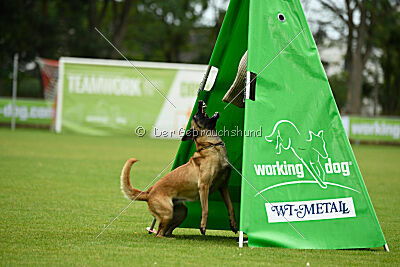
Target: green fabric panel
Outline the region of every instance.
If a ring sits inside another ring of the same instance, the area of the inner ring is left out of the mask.
[[[53,114],[53,108],[54,102],[47,101],[43,100],[31,99],[18,98],[15,103],[16,105],[15,122],[18,124],[25,124],[44,125],[50,126],[52,120]],[[13,102],[12,98],[0,98],[0,122],[5,123],[11,123],[13,112]]]
[[[225,15],[223,23],[215,45],[214,50],[211,56],[209,64],[218,68],[220,68],[224,61],[231,60],[231,62],[239,62],[242,55],[247,49],[248,23],[249,17],[248,19],[249,0],[231,0],[227,11]],[[232,65],[232,69],[226,70],[235,75],[237,63],[236,65]],[[239,61],[237,59],[239,56]]]
[[[400,143],[400,119],[394,118],[389,118],[381,117],[383,118],[371,117],[362,117],[351,116],[349,119],[349,138],[352,140],[370,141],[377,142],[395,142]]]
[[[158,94],[138,72],[133,72],[131,66],[121,66],[82,64],[65,62],[64,65],[63,77],[59,77],[63,87],[62,98],[62,131],[101,136],[122,135],[130,135],[135,128],[140,124],[148,133],[153,128],[165,100],[162,96]],[[178,71],[174,69],[168,69],[146,68],[145,73],[155,81],[162,83],[163,92],[167,97]],[[131,105],[134,101],[135,105]]]
[[[210,92],[204,91],[199,92],[196,104],[191,114],[191,118],[197,110],[197,103],[200,99],[205,101],[207,105],[207,113],[211,115],[218,111],[220,115],[216,128],[221,131],[221,137],[226,145],[230,162],[241,172],[243,137],[243,124],[244,110],[232,105],[226,107],[226,103],[222,102],[223,97],[233,82],[237,71],[237,67],[242,56],[247,49],[248,21],[248,8],[249,0],[244,1],[231,1],[220,33],[209,64],[218,68],[218,74],[213,87]],[[227,210],[219,193],[215,192],[209,196],[209,212],[207,229],[230,229]],[[230,194],[235,210],[237,221],[239,224],[240,188],[241,182],[240,175],[232,169],[229,186]],[[199,201],[194,202],[187,202],[188,210],[188,216],[179,227],[194,228],[198,228],[200,224],[201,212],[201,206]],[[173,169],[187,162],[193,154],[195,150],[195,144],[188,141],[181,142],[174,164]]]
[[[258,129],[261,125],[263,132],[261,139],[244,137],[243,174],[256,190],[243,179],[241,190],[241,206],[240,229],[249,236],[249,246],[276,246],[292,248],[332,249],[347,248],[378,247],[386,243],[346,134],[315,44],[298,0],[288,1],[252,1],[250,5],[248,69],[258,74],[256,85],[255,101],[246,100],[244,130]],[[341,213],[339,206],[332,206],[343,198],[353,202],[354,208],[348,202]],[[303,239],[285,220],[289,218],[293,226],[305,237]],[[283,13],[287,19],[283,22],[278,20],[278,13]],[[292,211],[290,204],[283,207],[281,203],[296,202]],[[286,217],[278,214],[280,206],[285,211]],[[271,208],[268,202],[276,206],[275,213]],[[319,209],[315,201],[324,202]]]

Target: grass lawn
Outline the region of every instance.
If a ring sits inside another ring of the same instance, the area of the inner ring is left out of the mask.
[[[391,251],[387,253],[381,248],[365,250],[303,250],[272,248],[237,248],[236,235],[230,232],[208,230],[205,237],[196,229],[177,229],[174,233],[176,237],[163,239],[148,235],[145,231],[152,219],[144,202],[136,202],[96,240],[95,236],[130,202],[122,196],[119,187],[120,171],[126,159],[133,156],[142,160],[134,165],[133,183],[136,188],[143,188],[174,158],[179,143],[175,141],[133,137],[92,137],[76,135],[59,135],[41,130],[17,129],[14,133],[7,129],[0,128],[0,264],[5,265],[132,265],[231,265],[253,264],[258,265],[296,265],[305,266],[307,262],[311,265],[400,265],[400,220],[399,216],[400,184],[400,147],[380,146],[356,146],[354,150],[382,228]]]

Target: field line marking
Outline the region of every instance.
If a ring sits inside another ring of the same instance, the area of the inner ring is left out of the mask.
[[[126,61],[130,63],[130,64],[135,70],[139,72],[139,74],[153,86],[158,92],[161,96],[163,96],[176,110],[176,106],[160,91],[150,80],[143,72],[139,69],[129,60],[121,53],[119,49],[114,46],[99,30],[98,30],[96,26],[94,29],[113,47]]]
[[[153,179],[133,200],[131,200],[129,204],[123,209],[120,212],[114,219],[109,222],[107,226],[103,228],[103,230],[94,238],[96,239],[114,222],[134,201],[143,193],[143,191],[147,190],[148,187],[158,178],[159,178],[162,173],[173,163],[175,159],[174,159],[165,167],[164,167],[162,171],[155,177]]]

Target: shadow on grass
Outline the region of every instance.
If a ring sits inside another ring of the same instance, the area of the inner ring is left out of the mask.
[[[171,237],[165,237],[161,238],[157,237],[153,234],[143,233],[128,233],[124,231],[115,233],[115,231],[112,235],[108,234],[105,234],[98,239],[98,241],[109,242],[115,242],[117,239],[119,243],[143,242],[156,243],[160,243],[188,242],[207,242],[205,243],[210,244],[229,246],[237,246],[238,237],[227,236],[206,234],[205,236],[198,234],[181,234],[175,235]]]
[[[237,237],[232,237],[216,235],[190,235],[185,234],[181,235],[176,235],[170,239],[180,240],[184,240],[184,241],[188,240],[205,242],[222,243],[228,243],[237,244],[235,243],[239,240],[238,239]]]
[[[343,251],[353,251],[370,252],[380,252],[384,251],[385,252],[384,248],[382,247],[378,247],[376,248],[361,248],[345,249],[338,249],[336,250]]]

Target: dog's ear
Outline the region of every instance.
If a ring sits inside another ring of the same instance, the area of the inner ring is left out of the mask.
[[[205,111],[206,105],[204,101],[203,100],[199,100],[198,103],[198,107],[197,114],[205,114],[206,116]]]
[[[193,140],[193,129],[189,129],[191,130],[186,131],[184,136],[182,137],[182,141]]]

